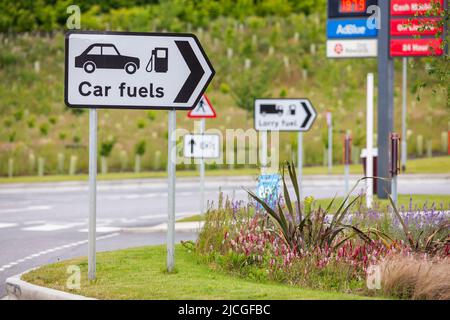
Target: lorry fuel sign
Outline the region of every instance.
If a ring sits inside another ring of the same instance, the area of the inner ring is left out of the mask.
[[[316,117],[316,112],[310,101],[307,99],[255,99],[255,109],[254,113],[255,117],[255,129],[259,131],[308,131],[311,127]]]

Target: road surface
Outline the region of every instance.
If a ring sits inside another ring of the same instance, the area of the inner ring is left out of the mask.
[[[72,257],[87,255],[87,240],[88,196],[86,182],[62,182],[64,183],[6,184],[0,185],[0,297],[5,295],[4,283],[6,278],[37,266]],[[98,210],[97,215],[98,251],[165,243],[165,233],[140,234],[124,232],[123,228],[150,226],[166,222],[167,213],[167,181],[163,179],[142,179],[144,180],[104,181],[98,183]],[[244,188],[256,189],[256,177],[207,177],[206,182],[206,199],[217,202],[220,190],[227,196],[240,200],[248,200]],[[450,176],[399,176],[399,193],[404,194],[450,194]],[[199,203],[198,178],[178,178],[177,185],[176,214],[178,218],[198,213]],[[320,198],[332,197],[336,194],[343,195],[343,178],[339,176],[309,176],[304,179],[304,194]],[[177,239],[195,239],[195,234],[184,233],[177,235]],[[356,177],[351,178],[356,182]]]

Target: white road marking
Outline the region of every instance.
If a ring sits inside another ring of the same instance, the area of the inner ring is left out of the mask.
[[[117,227],[97,227],[96,230],[97,233],[103,233],[112,232],[116,232],[121,230],[121,228]],[[84,232],[84,233],[88,232],[88,229],[86,228],[84,229],[77,230],[80,232]]]
[[[44,224],[47,222],[44,220],[36,220],[34,221],[26,221],[22,223],[25,225],[33,225],[40,224]]]
[[[9,263],[2,266],[0,266],[0,272],[4,271],[25,261],[30,260],[43,255],[53,252],[85,244],[89,241],[87,240],[83,240],[81,241],[75,242],[64,245],[49,249],[41,251],[37,253],[28,256]],[[121,233],[114,233],[110,234],[98,237],[95,239],[98,241],[114,237],[119,235]]]
[[[166,218],[169,216],[166,214],[160,214],[156,215],[149,215],[139,216],[138,219],[142,219],[144,220],[155,219]]]
[[[43,205],[39,206],[30,206],[23,208],[6,209],[0,210],[0,214],[11,213],[23,212],[32,211],[40,211],[49,210],[53,208],[52,206],[48,206]]]
[[[73,224],[63,224],[65,225],[57,224],[43,224],[45,225],[40,225],[32,227],[22,228],[23,231],[41,231],[45,232],[50,231],[54,231],[68,229],[73,227]]]
[[[14,227],[18,225],[17,223],[0,223],[0,229],[5,228],[9,228]]]

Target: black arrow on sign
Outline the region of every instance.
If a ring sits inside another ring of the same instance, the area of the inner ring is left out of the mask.
[[[194,147],[195,143],[194,139],[191,139],[189,143],[191,147],[191,154],[195,153],[194,152]]]
[[[307,115],[304,121],[301,126],[302,128],[306,127],[306,126],[308,123],[312,115],[312,114],[307,105],[305,102],[301,102],[301,106],[302,105],[304,109],[307,114]]]
[[[205,73],[205,70],[203,69],[192,48],[188,41],[175,41],[175,42],[183,57],[191,73],[190,74],[174,101],[174,103],[184,103],[188,102],[194,91]]]

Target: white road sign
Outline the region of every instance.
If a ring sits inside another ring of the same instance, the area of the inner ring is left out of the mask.
[[[254,116],[255,122],[255,129],[259,131],[308,131],[311,127],[317,115],[314,108],[308,99],[256,99]]]
[[[378,39],[359,39],[355,40],[327,40],[327,58],[350,58],[373,57],[377,57],[378,51]]]
[[[197,105],[215,72],[195,35],[191,34],[147,33],[111,32],[71,31],[66,34],[65,71],[65,102],[70,107],[153,109],[190,109]]]
[[[220,158],[220,142],[219,135],[207,134],[188,134],[184,136],[184,157],[189,158]]]

